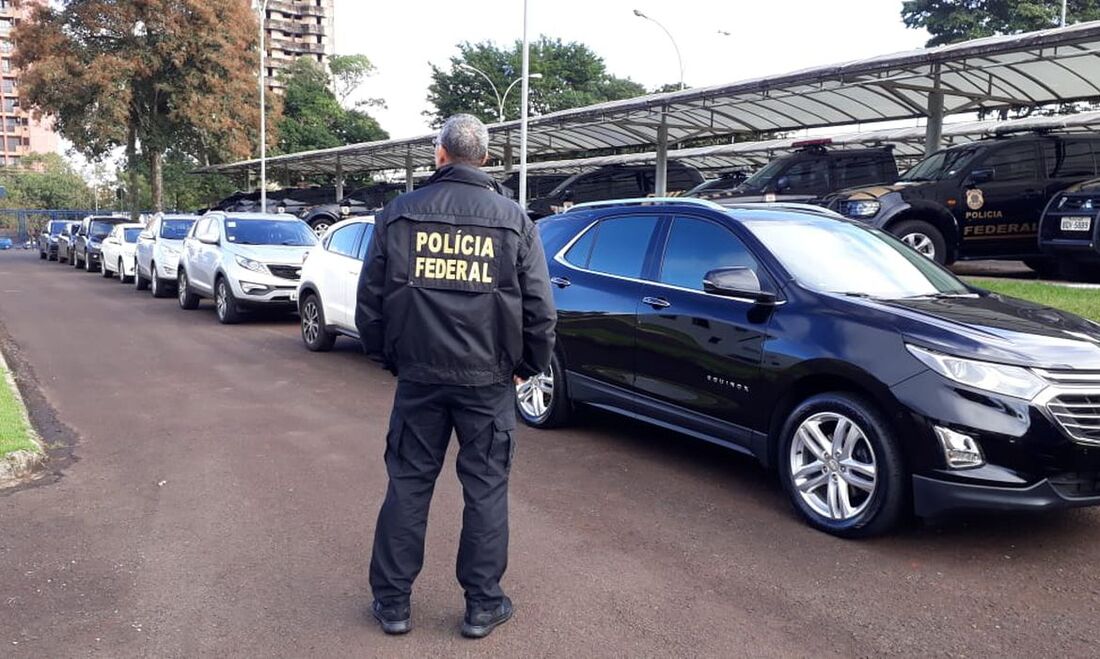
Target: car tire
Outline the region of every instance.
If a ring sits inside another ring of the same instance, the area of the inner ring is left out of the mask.
[[[1060,268],[1057,260],[1050,258],[1036,257],[1023,260],[1024,264],[1033,271],[1043,278],[1055,277],[1059,275]]]
[[[947,262],[947,250],[946,241],[941,231],[930,223],[920,220],[905,220],[890,227],[889,231],[903,242],[923,255],[932,259],[941,265]]]
[[[189,286],[188,279],[186,272],[182,268],[179,272],[177,281],[178,289],[178,294],[177,296],[180,307],[185,310],[193,310],[198,308],[200,301],[200,297],[191,291]]]
[[[71,254],[70,263],[74,269],[79,269],[81,266],[76,254],[75,251]]]
[[[898,441],[880,412],[863,397],[840,392],[816,395],[804,401],[791,412],[783,429],[776,462],[783,486],[795,509],[811,527],[842,538],[864,538],[888,532],[899,523],[908,498],[907,475]]]
[[[1089,262],[1084,262],[1076,260],[1071,257],[1063,257],[1058,263],[1058,275],[1067,280],[1077,282],[1093,282],[1100,281],[1100,265]]]
[[[516,411],[526,425],[539,429],[551,429],[567,425],[572,415],[572,405],[568,392],[568,383],[556,350],[552,355],[550,367],[544,372],[529,379],[524,383],[516,386]]]
[[[337,336],[327,328],[322,304],[320,298],[316,294],[310,293],[303,298],[300,304],[300,322],[303,341],[309,350],[315,352],[326,352],[332,349]]]
[[[326,216],[315,218],[308,223],[318,238],[322,238],[324,234],[336,221],[331,218]]]
[[[106,266],[104,261],[100,266],[100,270],[102,275],[105,279],[109,279],[113,278],[115,273],[110,270]]]
[[[40,251],[40,260],[48,260],[48,256],[46,252],[41,250]]]
[[[150,286],[150,280],[142,277],[138,266],[135,262],[135,267],[133,281],[135,290],[140,291],[148,290]]]
[[[228,325],[240,323],[241,318],[241,314],[232,291],[232,287],[224,277],[218,277],[215,281],[215,308],[217,317],[220,323]]]
[[[151,278],[148,282],[148,286],[151,288],[151,292],[154,298],[161,298],[168,297],[170,293],[167,281],[164,279],[157,276],[155,263],[152,263],[150,268],[151,274]]]
[[[125,274],[124,264],[121,258],[118,262],[118,276],[120,283],[126,284],[130,283],[131,277],[126,275]],[[135,273],[136,271],[136,265],[135,267]]]

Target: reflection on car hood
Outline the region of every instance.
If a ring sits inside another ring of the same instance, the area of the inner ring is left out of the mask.
[[[282,263],[293,264],[301,263],[312,247],[292,246],[248,245],[231,244],[230,248],[233,253],[247,258],[262,262]]]
[[[167,247],[178,251],[182,250],[184,241],[183,239],[177,239],[157,238],[157,246],[162,247]]]
[[[887,185],[880,185],[847,189],[836,193],[835,197],[856,201],[863,200],[876,200],[890,193],[897,192],[910,187],[925,185],[933,181],[913,181],[911,182],[901,181],[895,183]]]
[[[990,293],[974,297],[948,298],[921,298],[905,300],[859,300],[882,309],[889,309],[899,320],[897,327],[907,338],[951,354],[990,361],[1054,369],[1100,370],[1100,325],[1066,312],[1020,300]]]

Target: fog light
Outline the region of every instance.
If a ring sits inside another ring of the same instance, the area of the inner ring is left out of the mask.
[[[241,281],[240,285],[243,291],[248,294],[262,293],[270,290],[268,286],[260,284]]]
[[[958,469],[977,467],[984,464],[984,458],[977,440],[970,436],[947,428],[936,426],[934,430],[944,452],[945,459],[949,468]]]

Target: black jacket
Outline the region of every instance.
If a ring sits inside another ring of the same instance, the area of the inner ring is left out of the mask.
[[[374,235],[360,276],[357,299],[356,324],[365,349],[403,379],[428,384],[485,385],[509,381],[514,374],[527,378],[548,368],[553,346],[556,314],[549,285],[545,255],[535,226],[519,206],[498,193],[499,185],[478,169],[462,165],[450,165],[440,168],[423,187],[392,200],[376,218]]]

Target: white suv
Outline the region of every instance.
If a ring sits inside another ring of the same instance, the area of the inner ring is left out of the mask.
[[[179,305],[184,309],[196,309],[202,297],[214,298],[218,320],[224,324],[239,322],[245,309],[260,307],[281,307],[294,308],[303,261],[317,242],[316,236],[307,224],[292,215],[212,212],[201,217],[193,226],[184,241],[177,277]]]
[[[177,270],[184,239],[199,217],[192,215],[170,215],[156,214],[145,229],[139,236],[136,251],[136,264],[134,276],[135,288],[140,291],[151,288],[152,296],[159,298],[169,296],[177,278]]]
[[[137,239],[144,228],[140,223],[117,224],[101,244],[101,270],[104,277],[109,278],[117,275],[121,282],[127,283],[134,272],[134,258]]]
[[[336,338],[340,334],[358,339],[355,321],[357,290],[360,273],[374,227],[374,217],[360,216],[341,221],[331,226],[325,235],[319,248],[314,250],[303,265],[301,282],[298,290],[302,337],[308,349],[314,351],[326,351],[332,348]]]

